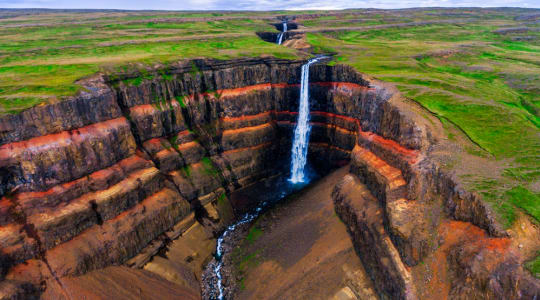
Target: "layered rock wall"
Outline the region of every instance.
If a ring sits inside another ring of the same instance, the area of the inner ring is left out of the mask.
[[[81,95],[56,104],[36,107],[20,114],[1,118],[0,140],[1,210],[0,227],[2,278],[17,286],[31,287],[38,292],[45,288],[46,282],[125,262],[162,237],[164,233],[191,215],[211,233],[219,231],[231,218],[227,196],[231,191],[287,170],[290,145],[290,130],[295,120],[301,62],[278,60],[247,60],[231,62],[209,61],[194,61],[156,69],[94,78],[81,83],[89,90]],[[347,160],[354,143],[354,128],[342,130],[336,118],[325,116],[321,110],[319,121],[314,122],[314,152],[333,158],[326,161],[328,169],[334,161]],[[322,110],[332,102],[333,93],[374,94],[366,97],[378,98],[359,74],[348,75],[328,67],[314,69],[313,97],[321,99],[319,105]]]
[[[211,254],[212,235],[218,232],[234,218],[228,196],[233,191],[268,177],[286,173],[288,169],[292,130],[297,114],[301,62],[273,59],[246,59],[233,61],[196,60],[89,79],[82,83],[88,92],[59,103],[36,107],[17,115],[0,118],[0,279],[5,290],[39,294],[52,282],[62,283],[62,278],[124,263],[141,267],[173,238],[185,239],[176,249],[175,256],[185,260],[179,262],[195,273]],[[359,216],[353,205],[341,207],[347,197],[342,193],[336,209],[347,224],[360,254],[372,243],[374,249],[383,249],[395,264],[391,272],[385,259],[371,251],[360,255],[364,263],[372,267],[371,276],[381,279],[380,293],[403,297],[416,294],[403,265],[414,266],[433,251],[429,231],[431,227],[424,224],[425,212],[419,204],[442,198],[449,218],[471,222],[493,235],[499,234],[496,224],[479,199],[461,189],[450,176],[439,170],[429,159],[429,127],[405,104],[394,88],[368,78],[346,66],[313,65],[310,72],[311,114],[312,131],[309,149],[309,159],[321,174],[352,159],[351,176],[358,176],[374,196],[367,197],[380,219],[370,219],[379,236],[361,240],[361,222],[352,221]],[[384,279],[401,278],[395,285],[384,287]],[[418,217],[411,221],[408,214]]]

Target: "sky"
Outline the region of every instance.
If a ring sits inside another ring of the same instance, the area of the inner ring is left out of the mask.
[[[131,9],[136,10],[145,9],[168,10],[276,10],[327,9],[364,8],[397,8],[438,6],[451,7],[515,7],[540,8],[540,0],[441,0],[437,1],[433,0],[315,0],[311,1],[307,0],[150,0],[94,0],[90,1],[70,0],[0,0],[0,8],[84,8],[107,9]]]

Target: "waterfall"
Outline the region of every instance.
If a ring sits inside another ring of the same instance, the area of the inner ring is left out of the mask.
[[[280,45],[282,44],[282,40],[285,33],[286,31],[287,33],[287,22],[283,22],[283,30],[280,34],[279,32],[277,44]]]
[[[293,183],[300,183],[306,181],[306,176],[304,171],[307,160],[307,153],[311,126],[309,123],[309,68],[311,64],[318,62],[321,58],[315,58],[310,60],[302,66],[301,72],[301,85],[299,103],[299,112],[296,126],[294,131],[294,135],[291,158],[291,176],[289,180]]]
[[[299,113],[296,128],[295,126],[293,145],[292,149],[291,176],[288,181],[280,182],[273,188],[271,193],[262,193],[269,198],[257,205],[256,209],[246,214],[232,225],[228,226],[222,234],[217,238],[216,252],[213,261],[208,264],[207,269],[212,271],[211,276],[203,280],[208,284],[209,299],[223,300],[226,298],[227,288],[224,284],[222,271],[223,265],[223,259],[226,254],[232,250],[230,238],[235,236],[238,230],[255,220],[258,216],[275,203],[282,199],[287,195],[304,187],[307,183],[307,179],[304,170],[306,163],[310,129],[309,118],[309,66],[326,57],[322,56],[310,60],[301,67],[301,85],[299,101]],[[279,193],[279,196],[273,194],[273,192]]]

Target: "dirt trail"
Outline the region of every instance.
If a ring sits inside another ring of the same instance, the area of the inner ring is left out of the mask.
[[[349,170],[347,166],[332,173],[314,184],[290,200],[267,213],[254,225],[251,231],[260,233],[249,235],[238,250],[235,264],[244,275],[235,299],[370,299],[375,298],[371,282],[365,272],[361,263],[354,250],[345,226],[335,214],[331,194],[336,182]]]

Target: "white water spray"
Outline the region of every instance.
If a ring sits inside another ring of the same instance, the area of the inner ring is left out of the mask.
[[[302,66],[301,72],[301,85],[299,103],[299,111],[297,123],[294,132],[291,161],[291,176],[289,180],[293,183],[300,183],[306,181],[305,168],[307,160],[307,153],[311,126],[309,123],[309,68],[311,64],[318,62],[321,58],[315,58],[310,60]]]
[[[277,44],[280,45],[282,44],[283,37],[284,35],[287,31],[287,22],[283,22],[283,30],[280,34],[279,32]]]

